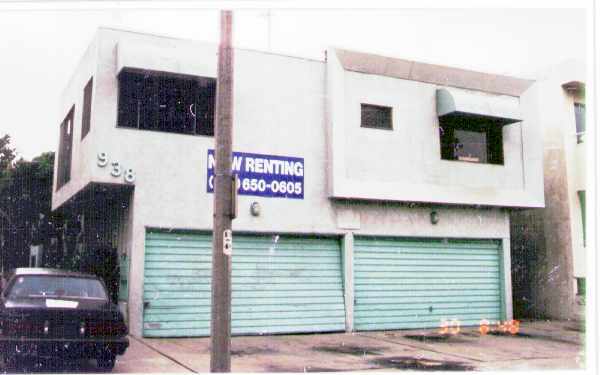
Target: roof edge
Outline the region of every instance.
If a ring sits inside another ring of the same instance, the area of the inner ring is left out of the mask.
[[[519,97],[536,81],[513,77],[480,72],[445,66],[419,62],[342,49],[335,49],[336,56],[345,70],[362,73],[379,75],[446,86],[475,90],[491,93]]]

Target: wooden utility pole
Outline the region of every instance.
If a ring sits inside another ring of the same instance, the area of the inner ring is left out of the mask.
[[[231,372],[230,346],[231,342],[231,255],[224,252],[224,231],[231,233],[231,224],[234,214],[234,201],[231,166],[232,154],[233,96],[233,59],[232,36],[232,11],[221,11],[221,33],[218,60],[217,87],[215,133],[215,157],[216,165],[215,172],[213,238],[212,278],[211,341],[211,372]]]

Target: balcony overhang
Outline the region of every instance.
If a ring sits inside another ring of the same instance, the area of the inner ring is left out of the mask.
[[[506,95],[498,95],[453,88],[441,88],[436,90],[436,100],[437,114],[439,118],[473,118],[490,120],[499,125],[506,125],[522,121],[519,106],[519,98]]]

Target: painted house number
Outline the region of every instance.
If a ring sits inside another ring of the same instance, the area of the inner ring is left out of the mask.
[[[124,181],[127,183],[135,183],[135,173],[132,168],[124,169],[118,161],[110,161],[106,152],[100,152],[97,156],[97,165],[102,168],[107,167],[110,163],[110,175],[114,177],[118,177],[123,176]]]

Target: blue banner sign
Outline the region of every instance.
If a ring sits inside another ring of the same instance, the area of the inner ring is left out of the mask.
[[[302,158],[267,155],[250,153],[233,152],[232,170],[237,176],[238,195],[244,195],[298,199],[304,199],[304,159]],[[213,149],[209,149],[207,160],[207,193],[214,193],[214,174],[216,163]]]

